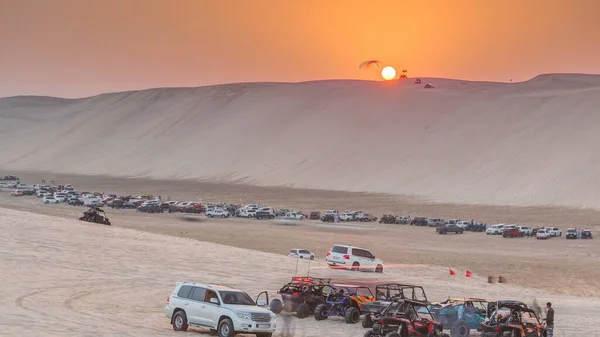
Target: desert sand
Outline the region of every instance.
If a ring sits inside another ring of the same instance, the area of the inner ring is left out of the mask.
[[[0,99],[0,168],[7,170],[38,170],[51,172],[173,179],[191,178],[214,182],[243,182],[247,184],[335,190],[377,192],[417,197],[435,202],[502,205],[553,205],[593,208],[600,208],[600,184],[595,173],[600,169],[600,116],[596,113],[600,100],[600,75],[546,74],[521,83],[495,83],[423,78],[423,83],[433,82],[435,89],[425,89],[411,81],[376,82],[343,80],[294,83],[248,83],[190,88],[155,89],[107,94],[72,100],[44,97],[17,97]]]
[[[109,227],[86,223],[66,218],[68,212],[75,214],[82,209],[59,205],[45,208],[64,215],[52,216],[0,207],[0,251],[1,257],[0,292],[5,303],[0,310],[0,326],[4,334],[18,336],[28,335],[105,336],[179,336],[207,334],[203,329],[192,329],[187,333],[174,333],[161,311],[176,281],[186,280],[221,283],[244,289],[253,296],[266,289],[274,296],[277,289],[295,273],[296,261],[283,255],[284,251],[271,253],[239,248],[164,234],[150,233],[160,224],[181,231],[185,227],[211,233],[218,228],[229,227],[228,231],[216,231],[237,245],[277,242],[283,237],[296,236],[295,245],[310,245],[314,236],[306,232],[326,234],[330,229],[317,226],[300,229],[305,235],[293,235],[294,228],[269,230],[277,225],[245,221],[181,222],[174,216],[155,217],[158,221],[131,212],[127,215],[109,212],[116,226]],[[551,293],[569,285],[557,283],[544,289],[526,289],[509,284],[488,284],[480,274],[468,279],[462,277],[450,278],[445,267],[403,264],[403,268],[389,268],[381,275],[328,269],[322,260],[324,252],[320,248],[311,268],[311,275],[364,282],[399,281],[423,285],[431,300],[441,300],[451,296],[476,296],[490,298],[516,298],[530,301],[535,297],[541,302],[549,300],[555,303],[557,314],[555,336],[599,336],[594,323],[600,315],[600,300],[595,297],[576,297]],[[338,319],[317,322],[310,317],[304,320],[292,319],[297,336],[363,336],[364,330],[358,325],[349,325]],[[437,236],[426,239],[439,249],[452,252],[468,260],[476,259],[468,248],[458,248],[456,243],[442,243]],[[499,266],[509,265],[521,256],[536,253],[532,250],[504,254]],[[374,230],[337,231],[336,241],[342,240],[351,233],[362,236]],[[564,257],[557,257],[556,269],[547,271],[539,277],[546,277],[565,266]],[[241,238],[251,231],[260,233],[259,237]],[[300,263],[299,270],[307,270],[307,264]],[[384,247],[371,246],[376,253]],[[121,224],[138,229],[123,228]],[[512,267],[523,267],[518,263]]]
[[[600,76],[569,74],[541,75],[523,83],[489,83],[439,79],[421,79],[436,86],[430,90],[409,82],[324,81],[299,83],[251,83],[192,88],[155,89],[102,95],[74,100],[45,97],[0,97],[0,172],[19,175],[26,184],[43,180],[75,185],[78,190],[157,195],[174,200],[263,204],[304,210],[348,209],[416,216],[455,218],[496,223],[590,227],[596,232],[600,223],[600,188],[596,173],[600,167],[597,107],[600,103]],[[285,256],[289,248],[307,248],[318,254],[310,273],[348,282],[393,281],[423,285],[430,300],[469,296],[555,303],[557,337],[600,336],[595,327],[600,316],[599,265],[600,249],[594,240],[567,241],[563,238],[540,241],[530,238],[506,239],[475,233],[441,236],[429,228],[377,224],[326,224],[313,220],[284,225],[277,221],[229,219],[186,221],[178,214],[143,214],[130,210],[107,210],[114,226],[108,227],[76,221],[84,208],[65,205],[44,205],[35,197],[12,198],[7,191],[0,191],[0,291],[5,304],[0,310],[0,332],[9,335],[185,336],[206,334],[205,329],[175,334],[161,311],[177,280],[224,283],[247,290],[253,296],[266,289],[272,294],[295,273],[296,261]],[[322,258],[333,243],[358,245],[371,249],[386,265],[383,275],[328,269]],[[297,336],[363,336],[364,329],[335,319],[319,322],[311,318],[293,321]],[[508,284],[487,284],[487,276],[506,276]],[[448,268],[456,269],[458,276],[449,277]],[[462,277],[467,269],[473,272],[473,278]]]

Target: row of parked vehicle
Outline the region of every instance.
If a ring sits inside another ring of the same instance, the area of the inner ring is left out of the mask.
[[[186,282],[178,282],[168,299],[164,311],[175,331],[185,331],[191,326],[209,328],[221,337],[231,337],[238,333],[254,334],[258,337],[271,337],[276,328],[276,316],[284,311],[295,314],[300,320],[312,315],[317,322],[333,317],[341,317],[348,324],[361,323],[366,337],[468,337],[474,329],[486,337],[518,336],[527,337],[547,337],[546,324],[535,310],[523,302],[512,300],[489,300],[478,298],[449,298],[441,302],[430,302],[422,286],[398,283],[375,284],[374,288],[363,285],[341,284],[333,283],[331,279],[306,276],[294,276],[277,291],[277,295],[269,302],[269,292],[263,291],[254,300],[244,291],[221,285]]]
[[[536,239],[541,240],[549,239],[555,237],[562,237],[562,230],[557,227],[540,227],[532,228],[528,226],[523,226],[512,224],[510,225],[504,224],[491,225],[486,231],[486,235],[501,235],[505,238],[530,237],[536,237]],[[592,232],[588,229],[582,229],[568,228],[565,237],[568,239],[592,239]]]
[[[276,209],[258,204],[239,205],[229,204],[205,204],[200,202],[186,201],[163,201],[150,195],[127,196],[107,195],[96,192],[84,192],[80,193],[70,185],[24,185],[15,176],[6,176],[7,181],[0,181],[0,187],[16,189],[10,195],[17,196],[35,195],[42,198],[42,202],[46,204],[65,203],[76,206],[99,207],[108,207],[120,209],[135,209],[140,212],[155,213],[202,213],[211,218],[222,218],[237,217],[261,219],[271,219],[280,218],[288,220],[301,220],[305,219],[318,220],[325,222],[334,222],[355,221],[366,222],[377,221],[378,218],[369,213],[362,211],[346,211],[328,210],[323,214],[319,211],[313,211],[308,214],[298,211],[286,209]],[[380,223],[435,227],[436,231],[440,234],[456,233],[461,234],[467,231],[484,232],[489,235],[501,235],[506,238],[527,237],[535,237],[539,240],[562,236],[562,230],[557,227],[542,227],[534,228],[512,224],[501,224],[493,225],[488,228],[485,223],[455,219],[449,219],[401,216],[385,214],[379,219]],[[591,229],[580,229],[570,228],[566,239],[593,239]]]

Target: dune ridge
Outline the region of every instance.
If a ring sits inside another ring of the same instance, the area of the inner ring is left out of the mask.
[[[545,74],[520,83],[472,82],[461,80],[423,78],[421,86],[409,81],[381,82],[338,80],[292,83],[242,83],[191,88],[166,88],[105,94],[81,99],[24,96],[0,98],[0,170],[31,170],[64,173],[176,179],[191,179],[351,191],[378,192],[413,196],[436,202],[508,205],[557,205],[575,207],[600,208],[600,181],[596,173],[600,168],[600,75],[570,74]],[[423,89],[423,83],[433,82],[435,89]]]

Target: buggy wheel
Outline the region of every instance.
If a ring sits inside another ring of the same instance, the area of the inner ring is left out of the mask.
[[[320,303],[315,309],[314,316],[315,320],[319,320],[318,321],[327,319],[327,316],[323,314],[327,309],[328,305],[324,303]]]
[[[269,309],[274,313],[276,314],[280,314],[283,308],[283,304],[282,304],[281,300],[277,299],[273,299],[270,303],[269,305]]]
[[[299,318],[305,318],[309,316],[310,312],[310,308],[308,304],[306,303],[302,303],[297,307],[296,312],[296,316]]]
[[[396,333],[398,332],[392,331],[394,332],[389,332],[389,333],[384,336],[386,337],[400,337],[400,334]]]
[[[451,332],[452,337],[468,337],[470,334],[470,330],[467,324],[463,321],[459,321],[452,327]]]
[[[368,330],[363,336],[364,337],[371,337],[373,336],[373,332],[372,330]]]
[[[360,312],[358,308],[354,307],[350,307],[346,309],[345,316],[344,316],[346,323],[351,324],[355,324],[356,322],[357,324],[360,319]]]
[[[361,323],[363,328],[372,328],[373,326],[373,321],[370,314],[366,314],[368,315],[364,315],[361,321]],[[364,335],[367,336],[367,334]]]
[[[354,262],[351,268],[351,271],[359,271],[360,269],[360,264],[358,262]]]

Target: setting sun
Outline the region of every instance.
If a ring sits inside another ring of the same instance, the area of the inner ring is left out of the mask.
[[[391,80],[395,78],[396,76],[396,71],[393,67],[389,66],[387,66],[383,68],[381,72],[381,75],[384,80]]]

